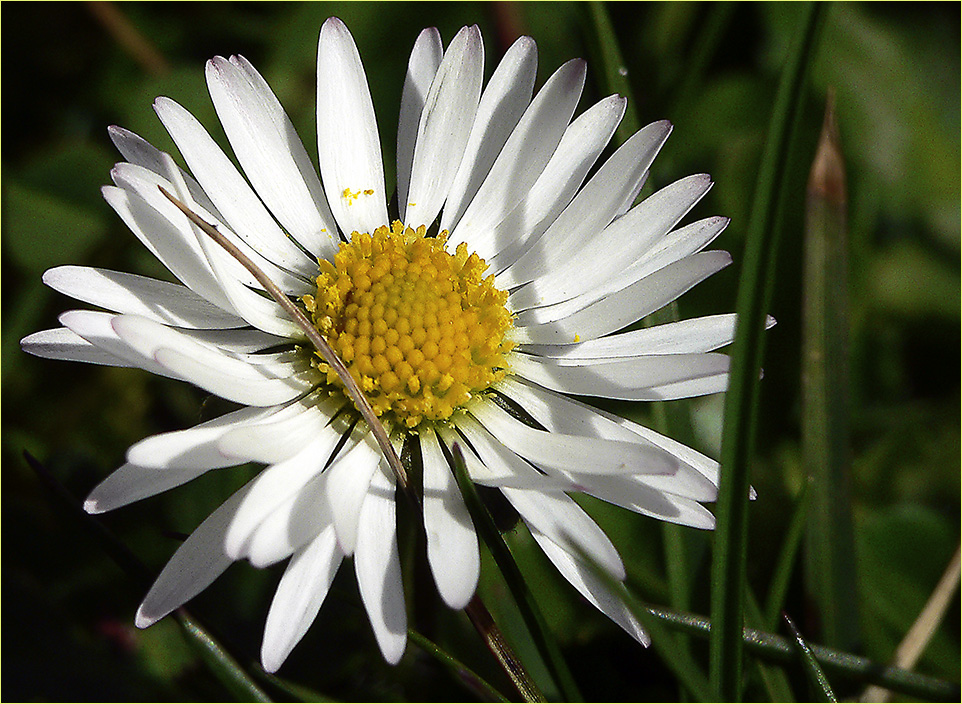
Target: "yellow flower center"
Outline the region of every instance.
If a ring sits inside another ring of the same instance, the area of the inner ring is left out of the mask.
[[[504,376],[506,365],[505,356],[514,345],[505,337],[513,321],[505,306],[508,293],[494,288],[494,275],[483,278],[486,262],[461,243],[453,255],[444,249],[448,233],[426,238],[423,225],[415,231],[395,221],[390,229],[381,226],[371,234],[354,232],[350,243],[342,243],[333,263],[321,260],[316,294],[302,299],[316,326],[348,368],[378,416],[387,415],[410,429],[424,421],[444,421],[476,395]],[[312,363],[327,375],[328,385],[343,387],[335,372],[315,353]]]

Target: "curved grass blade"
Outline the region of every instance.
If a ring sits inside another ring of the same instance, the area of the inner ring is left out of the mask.
[[[813,490],[806,535],[805,583],[808,601],[816,607],[821,639],[828,645],[852,651],[859,643],[859,609],[851,496],[848,384],[848,270],[847,205],[844,162],[839,143],[833,94],[829,91],[821,134],[808,181],[805,214],[802,337],[802,452],[804,466]]]
[[[764,662],[760,659],[753,657],[753,664],[760,680],[765,688],[770,701],[781,702],[794,702],[795,698],[786,674],[783,668]],[[750,587],[746,592],[746,616],[748,625],[754,627],[763,627],[761,611],[752,589]]]
[[[130,551],[128,547],[99,521],[85,511],[82,506],[50,472],[35,458],[25,451],[24,458],[56,500],[94,540],[144,592],[152,582],[152,575],[145,565]],[[258,701],[267,702],[272,701],[231,654],[194,620],[185,609],[181,608],[173,613],[190,642],[198,647],[201,657],[218,680],[241,701]]]
[[[413,629],[408,629],[408,637],[423,650],[434,658],[460,682],[464,684],[466,688],[478,695],[483,701],[504,702],[510,701],[490,684],[456,658],[426,637]]]
[[[864,683],[872,683],[910,697],[933,701],[958,701],[962,692],[959,684],[895,667],[885,666],[860,656],[813,644],[811,648],[816,661],[829,674]],[[744,645],[748,651],[771,662],[790,663],[796,660],[796,654],[791,644],[783,637],[752,628],[745,628],[743,634]],[[711,624],[709,619],[695,614],[681,613],[661,608],[649,607],[649,613],[667,627],[706,639],[710,638]]]
[[[716,514],[715,549],[712,568],[711,601],[712,625],[710,660],[714,697],[721,701],[740,701],[743,661],[742,634],[743,626],[750,472],[755,422],[758,412],[758,390],[764,346],[766,314],[771,296],[780,229],[777,222],[778,206],[796,116],[800,112],[806,79],[824,9],[821,3],[808,3],[805,7],[797,39],[782,73],[753,202],[736,307],[738,322],[733,346],[730,382],[725,401],[720,483]]]
[[[767,630],[775,630],[789,587],[795,561],[804,533],[810,502],[810,484],[805,483],[801,491],[786,536],[779,553],[765,605],[764,615],[761,624]]]
[[[177,612],[178,623],[190,642],[198,651],[203,661],[224,686],[229,691],[236,697],[237,701],[247,701],[268,702],[272,701],[268,696],[251,678],[244,670],[236,659],[232,656],[182,609]]]
[[[809,679],[813,693],[819,696],[819,701],[836,702],[836,698],[830,684],[815,658],[811,648],[805,640],[787,613],[782,613],[783,618],[793,634],[792,642],[800,656],[806,674]]]
[[[479,497],[466,469],[460,447],[456,445],[452,449],[452,465],[457,483],[479,535],[491,553],[509,588],[531,637],[556,685],[566,701],[583,701],[574,679],[563,658],[560,648],[548,628],[534,598],[509,549]]]
[[[628,98],[625,114],[615,133],[615,142],[620,145],[641,128],[637,112],[637,103],[633,97],[628,75],[628,70],[623,58],[607,9],[602,1],[594,0],[587,4],[594,31],[592,38],[596,43],[595,50],[599,60],[595,62],[602,66],[600,80],[605,94],[616,93]]]
[[[278,690],[283,693],[293,701],[304,702],[337,702],[337,700],[324,695],[309,687],[292,682],[275,674],[258,669],[258,676]]]

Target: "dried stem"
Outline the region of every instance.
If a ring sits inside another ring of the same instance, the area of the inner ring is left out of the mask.
[[[358,410],[373,432],[380,448],[395,474],[398,484],[420,514],[421,504],[418,495],[409,482],[407,474],[383,426],[342,360],[337,355],[327,341],[307,318],[257,265],[212,225],[204,220],[162,187],[158,186],[161,192],[186,215],[188,219],[221,246],[245,267],[304,332],[325,360],[338,375]],[[526,701],[544,701],[538,690],[520,661],[510,648],[480,597],[476,594],[464,610],[486,644]]]
[[[399,484],[406,494],[413,496],[406,472],[384,428],[364,394],[357,385],[343,361],[338,357],[325,339],[307,318],[257,265],[212,225],[200,217],[162,187],[158,186],[161,192],[185,214],[191,222],[226,250],[245,267],[304,332],[341,380],[349,396],[373,433],[384,456],[391,467]]]

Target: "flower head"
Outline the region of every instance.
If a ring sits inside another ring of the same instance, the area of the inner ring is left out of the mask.
[[[634,206],[653,160],[672,129],[665,121],[641,129],[588,176],[624,115],[625,99],[611,95],[572,120],[586,76],[582,60],[566,62],[535,95],[536,46],[527,36],[514,43],[484,86],[482,41],[478,27],[465,27],[444,50],[437,29],[425,29],[415,43],[404,82],[397,139],[397,208],[389,207],[374,109],[358,51],[345,25],[332,17],[321,28],[318,55],[317,129],[320,175],[315,171],[282,106],[258,72],[243,57],[215,58],[206,65],[209,91],[241,172],[190,113],[166,97],[153,104],[191,172],[129,131],[112,126],[109,134],[126,161],[116,165],[103,196],[141,241],[181,283],[170,283],[102,269],[66,266],[47,271],[43,281],[60,292],[104,309],[66,311],[60,328],[32,334],[21,343],[27,352],[51,358],[140,368],[190,383],[240,405],[239,409],[189,429],[149,437],[129,448],[126,463],[93,490],[85,505],[90,513],[110,510],[183,484],[212,469],[259,461],[267,467],[209,516],[176,552],[142,603],[135,622],[146,627],[193,597],[238,559],[263,567],[290,558],[269,611],[262,650],[265,669],[276,670],[310,626],[344,557],[352,557],[362,599],[384,658],[395,663],[405,651],[406,621],[396,534],[394,476],[338,377],[245,269],[198,230],[158,189],[162,186],[243,250],[306,314],[347,366],[397,447],[416,442],[423,465],[423,515],[429,563],[441,596],[453,609],[465,606],[476,588],[480,564],[477,538],[448,463],[454,445],[461,447],[472,481],[499,489],[518,512],[545,553],[574,587],[636,639],[647,642],[642,627],[596,575],[586,556],[619,581],[625,570],[612,542],[568,494],[583,492],[645,515],[699,528],[713,528],[713,515],[700,504],[716,497],[717,463],[667,437],[572,398],[663,400],[720,392],[727,382],[727,357],[711,351],[732,340],[734,316],[717,316],[641,329],[626,329],[731,262],[727,252],[702,251],[728,224],[720,217],[675,227],[712,185],[707,175],[682,178]]]

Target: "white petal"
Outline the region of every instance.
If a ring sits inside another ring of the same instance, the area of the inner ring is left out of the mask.
[[[711,512],[695,500],[676,495],[651,487],[639,477],[582,476],[583,485],[581,491],[613,504],[656,519],[696,528],[710,530],[715,527],[715,520]]]
[[[250,364],[223,352],[203,345],[174,330],[140,316],[125,315],[113,317],[111,324],[118,336],[139,354],[156,359],[161,366],[182,378],[223,398],[247,405],[268,406],[287,402],[310,390],[313,374],[309,368],[303,372],[292,366]]]
[[[279,506],[293,496],[297,495],[306,485],[320,473],[328,461],[339,438],[338,434],[330,432],[305,445],[288,459],[266,468],[253,480],[251,488],[236,512],[225,538],[225,552],[236,560],[247,554],[250,540],[258,526]]]
[[[531,189],[504,219],[492,228],[492,238],[496,243],[497,252],[487,260],[495,272],[502,272],[527,250],[528,244],[541,236],[569,204],[583,183],[588,173],[610,140],[623,116],[627,103],[627,99],[614,95],[600,101],[583,113],[567,127],[556,150]]]
[[[267,618],[261,652],[261,660],[265,670],[272,673],[277,671],[314,621],[327,595],[343,556],[337,548],[333,527],[329,527],[291,559],[277,588]]]
[[[524,460],[496,441],[479,423],[469,416],[460,416],[457,420],[457,427],[469,441],[466,445],[465,439],[446,426],[437,430],[447,446],[452,448],[456,444],[461,448],[469,476],[473,482],[481,485],[495,487],[507,487],[544,490],[558,490],[574,488],[573,482],[566,478],[542,474]]]
[[[243,267],[237,273],[237,267],[240,263],[231,256],[218,244],[214,242],[183,214],[178,212],[174,214],[194,236],[219,284],[234,310],[252,325],[266,332],[303,340],[304,334],[300,329],[272,298],[250,289],[251,282],[246,279],[253,275]],[[289,274],[251,249],[252,258],[284,293],[304,294],[311,288],[305,281]],[[178,174],[171,159],[167,173],[173,180],[171,184],[174,193],[190,208],[196,211],[197,207],[192,201],[184,183],[177,180]],[[157,200],[160,194],[150,192],[145,197]],[[225,237],[232,237],[231,232],[219,227]],[[161,207],[171,207],[160,202]]]
[[[168,347],[156,351],[155,357],[160,365],[178,377],[186,380],[197,386],[225,399],[252,406],[269,406],[288,402],[310,390],[317,380],[317,376],[310,370],[293,374],[284,378],[279,378],[260,368],[226,357],[218,363],[213,358],[203,359]]]
[[[554,258],[554,263],[545,262],[547,272],[512,294],[511,306],[515,310],[559,302],[601,287],[610,282],[629,265],[637,263],[659,238],[665,235],[710,189],[711,181],[707,176],[693,176],[681,180],[657,192],[607,227],[600,233],[583,231],[585,238],[581,243],[572,243],[572,248],[577,250],[567,257]],[[685,229],[685,240],[693,229],[706,234],[705,245],[723,230],[728,223],[727,218],[712,218]],[[660,267],[650,265],[637,273],[635,281]],[[682,257],[678,256],[660,265],[662,266]]]
[[[406,644],[407,627],[405,605],[398,552],[394,480],[383,471],[376,471],[360,512],[355,568],[360,594],[383,656],[389,664],[396,664],[403,655]]]
[[[277,407],[260,408],[246,407],[205,422],[188,429],[164,433],[148,437],[131,446],[126,453],[128,462],[145,468],[164,469],[192,469],[203,470],[237,465],[245,460],[225,456],[218,448],[218,440],[228,432],[246,429],[251,423],[276,414],[281,409]]]
[[[699,501],[714,501],[717,495],[717,463],[692,449],[658,434],[638,424],[601,411],[535,384],[516,378],[508,377],[497,384],[496,388],[517,403],[538,422],[551,432],[597,437],[653,445],[669,452],[680,462],[674,475],[642,475],[634,477],[633,481],[656,489]],[[584,475],[569,473],[575,484],[590,484]]]
[[[328,201],[339,226],[346,236],[355,231],[371,233],[378,227],[388,225],[381,151],[376,120],[367,80],[354,40],[344,23],[333,17],[325,21],[321,30],[318,49],[317,76],[318,85],[317,104],[318,146],[321,175]]]
[[[109,137],[127,162],[156,173],[164,173],[166,169],[164,153],[133,132],[117,126],[109,126],[108,131]],[[185,182],[193,200],[199,204],[217,219],[223,221],[222,217],[201,187],[189,174],[180,169],[180,174]]]
[[[617,550],[602,530],[573,499],[561,492],[542,492],[504,488],[502,492],[531,528],[542,533],[572,552],[579,548],[585,552],[614,578],[620,580],[625,579],[625,569]]]
[[[336,226],[318,177],[289,117],[264,79],[243,56],[232,56],[230,62],[218,56],[208,62],[206,73],[208,86],[219,117],[236,156],[253,186],[282,226],[303,246],[318,258],[332,258],[336,248]]]
[[[724,389],[727,382],[729,356],[717,353],[700,354],[654,355],[606,360],[588,361],[533,357],[521,354],[511,355],[511,366],[516,374],[551,389],[569,394],[628,400],[667,400],[678,397],[669,395],[669,389],[686,388],[678,385],[682,382],[698,380],[712,388],[719,384]]]
[[[39,331],[24,338],[20,341],[21,348],[28,353],[42,358],[69,361],[82,362],[109,366],[130,367],[136,365],[131,362],[92,344],[69,329],[63,327],[54,329]]]
[[[177,374],[163,367],[153,357],[145,355],[135,350],[117,335],[112,326],[112,321],[116,316],[110,313],[84,310],[75,310],[62,313],[58,320],[73,333],[107,353],[125,361],[129,365],[162,376],[181,379]]]
[[[671,457],[659,449],[622,441],[552,433],[535,429],[516,419],[493,403],[476,403],[469,411],[504,445],[522,457],[536,464],[559,469],[586,473],[673,474],[678,463]]]
[[[43,276],[44,283],[59,292],[77,299],[115,312],[139,314],[159,322],[181,327],[200,328],[234,328],[246,326],[245,321],[215,306],[184,286],[126,273],[81,266],[61,266],[46,271]]]
[[[554,73],[531,103],[512,133],[481,186],[452,233],[448,244],[453,247],[462,242],[468,242],[469,249],[488,259],[497,250],[497,242],[492,241],[489,230],[508,214],[522,199],[539,177],[558,145],[575,109],[584,84],[586,67],[584,61],[576,59],[565,64]]]
[[[213,274],[198,244],[185,239],[181,228],[152,206],[135,192],[118,187],[106,186],[102,188],[103,197],[118,214],[128,227],[156,258],[181,281],[208,301],[229,312],[236,312]]]
[[[499,276],[499,285],[511,287],[539,278],[544,270],[550,271],[577,256],[587,243],[609,224],[622,209],[627,209],[643,183],[649,167],[671,131],[670,123],[663,121],[650,124],[635,134],[612,155],[593,176],[541,238],[531,244],[527,252]]]
[[[186,483],[207,472],[209,468],[178,468],[160,469],[153,467],[144,467],[127,463],[111,473],[91,491],[84,503],[84,510],[91,514],[100,514],[158,494]]]
[[[477,112],[482,83],[484,54],[480,31],[476,25],[463,28],[455,37],[445,54],[429,92],[421,115],[412,169],[408,197],[398,204],[401,218],[408,227],[431,226],[440,211],[459,166]]]
[[[734,338],[736,314],[721,314],[663,324],[569,345],[523,345],[519,351],[538,356],[586,360],[662,354],[686,354],[708,352],[730,344]],[[769,318],[767,327],[774,325],[774,319]]]
[[[322,473],[317,475],[298,492],[284,500],[256,526],[245,546],[244,554],[255,568],[264,568],[283,560],[312,541],[323,531],[332,526],[330,509],[324,493],[326,474]]]
[[[291,340],[273,335],[253,328],[235,330],[188,330],[182,331],[191,338],[203,344],[230,352],[241,354],[261,351],[266,349],[291,345]]]
[[[188,539],[181,545],[153,584],[137,612],[134,624],[139,628],[145,628],[182,605],[212,583],[233,562],[223,551],[223,537],[234,513],[248,491],[249,483],[236,492],[195,529]]]
[[[372,434],[368,433],[354,448],[339,457],[326,472],[327,477],[326,488],[328,500],[331,506],[339,547],[345,555],[353,554],[357,543],[359,515],[371,482],[381,458],[380,451]]]
[[[698,283],[731,263],[731,256],[722,250],[698,253],[668,266],[619,291],[614,292],[602,299],[586,303],[586,297],[577,297],[556,305],[524,311],[516,316],[516,341],[549,344],[564,344],[592,339],[620,330],[673,301]]]
[[[157,187],[162,187],[181,201],[194,212],[217,229],[266,273],[282,291],[291,295],[302,295],[312,289],[307,277],[316,272],[316,265],[312,264],[306,275],[299,275],[279,266],[252,247],[221,220],[192,197],[182,172],[169,154],[161,153],[160,159],[165,168],[160,174],[129,163],[117,163],[111,171],[111,177],[117,185],[133,193],[170,223],[176,230],[175,238],[180,246],[188,249],[200,258],[205,269],[218,279],[218,287],[222,287],[223,275],[217,275],[211,265],[211,259],[220,264],[220,270],[229,273],[231,278],[257,289],[264,289],[243,265],[193,226],[184,214]],[[155,235],[147,245],[151,247],[158,244]],[[206,253],[205,244],[210,244],[212,254]]]
[[[255,424],[225,434],[218,440],[218,450],[224,455],[250,461],[271,464],[287,460],[317,436],[332,433],[338,437],[343,435],[342,429],[330,427],[331,419],[343,402],[337,399],[329,399],[319,403],[307,397],[288,407],[282,412]]]
[[[535,42],[529,37],[520,37],[507,51],[484,89],[464,155],[450,189],[440,223],[440,230],[452,230],[483,181],[512,131],[530,103],[537,70],[537,52]]]
[[[423,511],[429,564],[440,594],[450,608],[459,610],[465,607],[475,592],[480,572],[480,554],[473,524],[452,472],[433,431],[429,427],[420,434],[423,464]]]
[[[579,557],[573,556],[538,531],[532,529],[532,534],[544,552],[566,579],[591,603],[621,627],[638,642],[646,646],[650,644],[650,639],[640,623],[630,612],[621,600],[611,592],[608,588]]]
[[[436,28],[426,28],[419,34],[409,59],[401,100],[396,154],[397,158],[397,189],[398,203],[402,213],[407,200],[416,143],[421,116],[429,90],[442,60],[443,48],[440,33]]]
[[[160,97],[155,100],[154,108],[191,170],[219,211],[227,220],[226,224],[254,250],[277,265],[307,276],[317,268],[309,257],[287,238],[258,197],[206,130],[187,110],[169,98]],[[225,130],[230,123],[232,131],[240,128],[230,121],[226,121]]]

